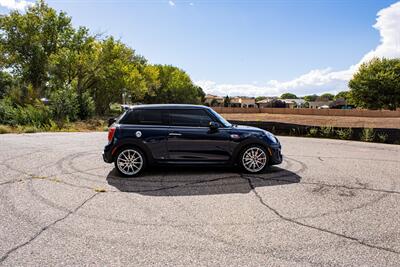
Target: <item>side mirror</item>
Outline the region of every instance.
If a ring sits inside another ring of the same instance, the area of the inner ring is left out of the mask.
[[[210,123],[209,121],[209,128],[214,131],[218,129],[219,127],[218,123],[216,122],[211,121]]]
[[[108,127],[109,127],[114,123],[116,122],[116,118],[109,118],[108,121]]]

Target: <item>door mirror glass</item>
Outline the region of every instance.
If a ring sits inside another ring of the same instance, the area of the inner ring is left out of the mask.
[[[217,122],[211,121],[210,123],[209,121],[209,126],[211,130],[215,130],[219,128],[219,126]]]

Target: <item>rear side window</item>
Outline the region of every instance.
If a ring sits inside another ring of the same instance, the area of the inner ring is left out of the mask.
[[[193,110],[187,109],[182,109],[178,110],[169,110],[170,125],[177,126],[203,127],[208,127],[210,122],[214,120],[203,110],[199,109],[191,109]]]
[[[134,111],[130,111],[118,122],[121,124],[138,124],[138,114],[137,110],[132,110]]]
[[[128,113],[120,122],[120,124],[131,124],[150,125],[164,125],[165,121],[164,117],[162,110],[142,109],[144,110],[133,110]]]

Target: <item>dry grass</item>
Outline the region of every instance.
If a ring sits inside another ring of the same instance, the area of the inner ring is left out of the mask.
[[[358,127],[367,128],[400,128],[400,118],[384,118],[362,117],[334,116],[326,116],[304,115],[280,114],[255,113],[250,114],[228,113],[230,114],[220,114],[228,120],[241,121],[256,121],[277,122],[297,124],[301,125],[320,126],[345,127],[350,127],[354,128]]]
[[[102,119],[92,119],[85,121],[81,121],[65,124],[61,129],[55,125],[43,128],[39,128],[32,126],[17,126],[13,127],[8,125],[0,125],[0,134],[13,133],[17,133],[19,134],[24,133],[47,132],[80,132],[103,131],[107,131],[108,127],[106,121]]]

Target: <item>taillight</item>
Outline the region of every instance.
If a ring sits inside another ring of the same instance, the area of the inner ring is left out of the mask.
[[[114,136],[114,135],[116,128],[114,127],[110,127],[108,133],[108,141],[111,142]]]

